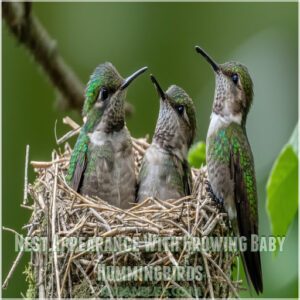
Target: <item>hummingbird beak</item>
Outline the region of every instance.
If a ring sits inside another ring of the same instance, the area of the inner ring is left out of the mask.
[[[218,64],[201,48],[202,47],[196,46],[195,47],[196,52],[202,55],[212,67],[215,72],[218,73],[220,72],[220,68]]]
[[[120,90],[122,90],[128,87],[132,81],[138,77],[140,75],[145,72],[148,68],[149,67],[144,67],[135,72],[131,75],[127,77],[123,83],[120,88]]]
[[[163,90],[154,76],[151,73],[150,78],[156,89],[158,94],[161,98],[163,100],[167,99],[166,98],[165,92]]]

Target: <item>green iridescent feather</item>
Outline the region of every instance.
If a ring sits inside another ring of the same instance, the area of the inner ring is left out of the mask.
[[[102,112],[98,110],[91,110],[88,114],[88,118],[86,123],[83,126],[81,130],[78,138],[74,147],[70,161],[69,169],[68,170],[68,174],[66,178],[66,179],[69,184],[72,180],[76,169],[77,163],[82,164],[85,162],[83,160],[87,158],[88,152],[88,148],[90,140],[88,134],[88,133],[92,132],[95,126],[100,119],[101,121],[101,116]]]
[[[239,166],[242,171],[243,181],[247,198],[250,204],[252,221],[256,221],[257,215],[257,195],[256,186],[254,165],[253,158],[248,141],[245,130],[244,128],[235,123],[231,123],[228,127],[220,128],[215,134],[210,137],[209,147],[208,151],[211,155],[214,160],[219,162],[222,164],[230,165],[230,161],[232,156],[235,163],[238,161]]]
[[[81,131],[79,136],[74,147],[70,161],[68,172],[66,179],[69,184],[72,181],[76,168],[77,163],[83,164],[88,151],[89,138],[87,134],[83,131]]]
[[[83,116],[87,115],[90,110],[93,106],[97,98],[101,86],[105,86],[108,90],[116,90],[122,83],[123,79],[121,76],[111,63],[107,62],[98,66],[95,70],[91,76],[86,88],[85,95],[85,100],[83,108]]]

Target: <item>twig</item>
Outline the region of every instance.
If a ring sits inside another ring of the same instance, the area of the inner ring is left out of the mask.
[[[73,263],[74,263],[83,275],[89,285],[90,289],[93,295],[94,293],[95,295],[95,291],[89,278],[86,273],[83,269],[79,262],[74,261]]]
[[[212,299],[216,298],[214,296],[213,286],[212,285],[210,272],[207,261],[207,255],[206,257],[202,251],[202,254],[205,270],[207,277],[208,285],[210,294],[210,298]]]
[[[51,222],[52,228],[52,242],[54,243],[55,239],[56,240],[55,235],[55,231],[56,211],[56,202],[57,184],[58,168],[58,164],[56,164],[55,167],[54,188],[53,186],[52,208],[52,218]],[[60,287],[60,283],[58,266],[57,253],[56,249],[54,249],[54,254],[53,252],[54,258],[55,274],[56,278],[56,282],[57,296],[59,300],[61,298]]]
[[[159,300],[162,300],[164,294],[170,285],[171,284],[171,280],[169,280],[167,284],[163,287],[165,288],[163,289],[161,294]],[[184,244],[184,248],[181,252],[181,253],[177,262],[179,264],[181,261],[185,252],[186,252],[187,244]],[[173,270],[172,277],[176,274],[175,273]]]
[[[73,251],[70,255],[67,265],[64,276],[62,281],[61,288],[61,295],[63,292],[63,290],[67,275],[69,274],[69,270],[73,257]],[[71,299],[71,294],[70,297]]]
[[[84,216],[83,216],[76,226],[66,233],[66,236],[59,241],[59,245],[60,244],[67,238],[73,234],[73,233],[82,228],[82,225],[83,227],[88,217]]]
[[[110,231],[106,232],[102,234],[102,237],[112,237],[116,235],[134,233],[146,233],[159,234],[159,230],[155,228],[151,228],[147,227],[148,228],[128,227],[118,227],[116,228],[115,228]]]
[[[34,198],[38,200],[37,201],[42,210],[44,210],[46,206],[45,205],[45,201],[44,203],[43,197],[41,193],[39,193],[37,197],[38,198]]]
[[[57,159],[53,161],[48,162],[44,162],[32,161],[29,163],[35,168],[48,168],[52,166],[54,164],[62,162],[66,162],[69,160],[66,158],[62,159]]]
[[[224,278],[229,286],[233,292],[236,298],[239,298],[239,295],[238,295],[236,290],[232,284],[230,280],[224,272],[216,262],[211,258],[210,257],[207,253],[203,252],[202,251],[203,257],[205,256],[218,270]]]
[[[33,211],[31,210],[34,210],[32,206],[29,206],[21,204],[20,206],[23,208]]]
[[[68,125],[74,130],[76,130],[80,128],[80,125],[78,124],[68,116],[67,116],[63,118],[63,124]]]
[[[56,140],[57,145],[61,145],[62,144],[69,139],[74,136],[79,134],[81,128],[79,127],[78,129],[74,130],[72,130],[68,132],[63,136],[61,138],[57,139]]]
[[[18,233],[18,232],[13,229],[9,228],[3,226],[2,229],[5,231],[11,232],[14,233],[14,234],[19,236],[22,237],[22,235]]]
[[[20,251],[17,256],[13,263],[13,264],[2,286],[3,289],[6,289],[8,285],[8,283],[14,272],[24,253],[24,251]],[[30,236],[32,234],[33,230],[34,227],[32,226],[29,231],[27,235],[28,236]],[[17,233],[13,230],[7,230],[15,233]],[[4,227],[3,227],[4,230],[9,229]]]
[[[44,259],[43,253],[39,253],[39,275],[38,273],[39,281],[39,299],[44,299],[45,297],[45,292],[44,279],[43,272],[44,264],[43,257]]]
[[[2,286],[3,289],[6,289],[8,285],[8,281],[9,281],[12,275],[16,268],[24,253],[22,250],[21,252],[19,252],[9,272]]]
[[[135,143],[141,146],[146,150],[149,146],[149,144],[147,142],[147,137],[143,139],[132,138]]]
[[[25,168],[24,185],[24,192],[23,203],[25,206],[28,202],[28,170],[29,154],[30,146],[28,145],[26,145],[26,149],[25,164]]]
[[[90,210],[95,217],[101,222],[107,231],[110,231],[111,229],[111,228],[106,221],[97,211],[92,208],[90,208]]]
[[[214,219],[210,222],[207,222],[208,225],[205,225],[205,228],[203,228],[202,233],[203,236],[205,236],[209,235],[214,228],[216,226],[220,219],[220,215],[216,215]]]
[[[59,145],[63,143],[67,140],[74,136],[79,134],[81,128],[79,124],[78,124],[69,117],[67,116],[63,118],[63,123],[70,126],[73,129],[65,134],[65,135],[58,139],[56,137],[56,141],[57,145]]]
[[[133,140],[133,147],[139,152],[143,154],[147,151],[144,149],[135,142]]]

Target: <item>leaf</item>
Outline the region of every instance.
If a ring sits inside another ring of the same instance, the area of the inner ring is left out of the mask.
[[[297,149],[298,151],[297,143],[298,129],[297,125],[288,144],[283,149],[277,158],[274,164],[269,177],[267,185],[267,209],[272,229],[273,236],[285,236],[291,223],[296,215],[298,207],[298,160]]]
[[[289,144],[292,145],[293,149],[297,156],[298,152],[298,124],[297,124],[289,141]]]
[[[189,164],[193,167],[198,168],[205,164],[206,162],[206,146],[204,142],[202,141],[201,141],[196,144],[192,146],[189,152],[188,156],[188,160]]]

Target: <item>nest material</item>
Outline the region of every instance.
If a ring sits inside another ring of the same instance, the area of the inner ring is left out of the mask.
[[[129,210],[123,210],[113,206],[100,199],[82,196],[74,191],[66,184],[65,175],[68,167],[71,149],[66,142],[63,153],[52,152],[52,161],[48,163],[38,162],[32,163],[37,175],[35,182],[28,186],[28,191],[34,201],[32,205],[33,211],[30,222],[29,236],[46,236],[49,249],[54,246],[55,235],[59,238],[56,242],[62,243],[68,237],[108,237],[127,236],[129,240],[147,234],[153,234],[170,237],[175,236],[181,237],[188,236],[199,237],[208,236],[221,237],[230,235],[231,231],[228,226],[226,214],[220,211],[207,193],[205,188],[206,174],[206,168],[192,169],[193,179],[193,195],[175,200],[162,201],[150,198],[139,204],[134,204]],[[158,286],[164,291],[172,287],[180,288],[185,297],[191,297],[191,288],[196,290],[194,295],[199,297],[222,298],[236,296],[241,282],[232,280],[232,268],[236,261],[237,253],[226,251],[211,253],[203,251],[196,253],[189,252],[184,248],[177,253],[169,251],[148,253],[142,251],[132,252],[123,249],[114,253],[100,253],[88,251],[74,251],[67,248],[64,253],[56,252],[31,252],[31,259],[32,270],[36,285],[34,296],[45,298],[59,297],[78,298],[98,297],[102,295],[103,290],[108,291],[108,296],[112,297],[113,290],[119,286],[137,286],[141,285]],[[203,269],[203,280],[195,282],[177,282],[173,280],[147,283],[138,281],[124,282],[97,281],[97,268],[99,264],[118,266],[136,266],[141,267],[147,265],[179,266],[184,265],[196,266],[201,265]],[[137,173],[143,155],[149,145],[145,139],[133,139]],[[162,297],[167,297],[165,292]]]

